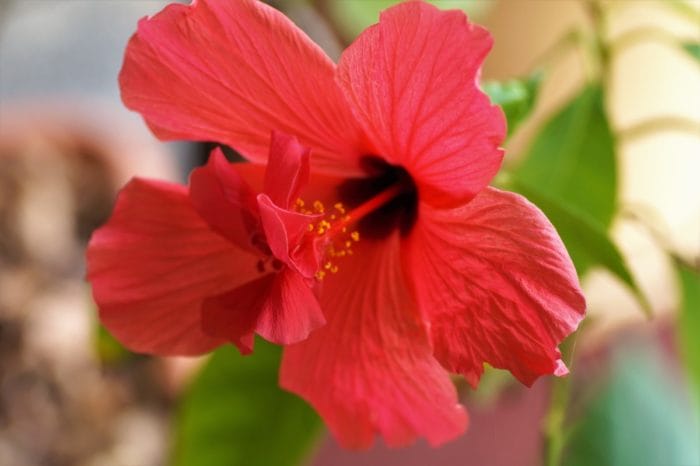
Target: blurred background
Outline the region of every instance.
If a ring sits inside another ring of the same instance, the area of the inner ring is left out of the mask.
[[[287,466],[603,465],[700,466],[699,390],[700,379],[700,2],[689,0],[433,0],[440,8],[461,8],[491,31],[496,43],[483,71],[484,88],[507,112],[511,129],[504,170],[495,183],[526,194],[548,214],[562,235],[581,275],[590,309],[582,327],[563,347],[573,375],[564,379],[542,379],[528,390],[500,371],[488,370],[477,392],[455,380],[472,417],[466,435],[436,450],[421,441],[409,448],[390,451],[379,442],[369,452],[342,451],[325,432],[317,417],[299,400],[275,388],[279,350],[266,344],[245,360],[229,347],[203,359],[153,358],[128,353],[100,327],[84,276],[84,249],[91,232],[108,218],[118,188],[133,175],[183,181],[208,151],[199,144],[157,142],[139,116],[120,103],[117,79],[127,41],[141,17],[159,12],[168,2],[157,0],[0,0],[0,466]],[[268,2],[286,13],[335,59],[362,29],[376,21],[379,11],[395,2],[387,0],[280,0]]]

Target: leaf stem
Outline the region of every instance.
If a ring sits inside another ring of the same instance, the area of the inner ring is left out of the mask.
[[[700,122],[685,117],[673,116],[658,116],[633,125],[627,128],[617,130],[617,136],[624,142],[641,137],[660,132],[674,131],[686,133],[694,135],[700,134]]]
[[[567,437],[565,423],[567,410],[570,398],[571,379],[570,375],[562,377],[556,377],[552,382],[550,404],[544,427],[545,433],[545,458],[544,462],[545,466],[560,466],[561,464]],[[561,345],[562,355],[562,359],[565,360],[568,367],[572,369],[573,363],[573,357],[578,336],[582,329],[582,327],[570,338]]]
[[[684,38],[677,35],[657,26],[644,26],[635,28],[623,33],[611,40],[611,47],[614,53],[619,53],[623,50],[637,44],[649,42],[655,42],[668,44],[674,47],[681,47]]]

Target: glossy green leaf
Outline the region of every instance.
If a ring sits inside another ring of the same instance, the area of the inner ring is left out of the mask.
[[[681,349],[690,378],[694,385],[697,401],[700,402],[700,273],[683,264],[677,263],[677,271],[681,294],[678,328]]]
[[[520,80],[512,80],[504,82],[500,82],[490,81],[483,84],[483,89],[489,96],[492,102],[502,107],[508,123],[508,135],[511,135],[533,110],[542,79],[542,73],[534,73],[527,78]]]
[[[561,464],[568,466],[648,466],[695,465],[700,464],[700,434],[697,421],[690,408],[691,404],[677,374],[665,367],[664,357],[644,346],[637,345],[614,357],[610,373],[610,378],[590,404],[581,410],[583,416],[574,426]]]
[[[242,357],[233,346],[228,345],[216,351],[196,379],[184,399],[178,419],[174,457],[174,465],[179,466],[296,466],[302,463],[317,439],[322,425],[314,411],[303,400],[278,388],[278,369],[281,352],[280,348],[258,339],[253,355]]]
[[[684,43],[683,46],[684,50],[687,52],[697,60],[700,62],[700,43],[697,43],[691,42],[689,43]]]
[[[607,232],[602,226],[563,201],[552,197],[540,187],[531,186],[521,180],[513,180],[507,187],[523,195],[540,208],[554,225],[562,239],[580,275],[591,266],[597,265],[605,267],[622,281],[630,287],[646,313],[650,314],[650,305],[640,290],[616,245],[611,241]]]
[[[603,93],[600,87],[594,85],[586,88],[547,123],[538,135],[522,163],[515,172],[516,178],[534,187],[552,199],[556,199],[562,204],[585,215],[605,229],[609,228],[616,206],[616,189],[617,175],[614,140],[604,109]]]

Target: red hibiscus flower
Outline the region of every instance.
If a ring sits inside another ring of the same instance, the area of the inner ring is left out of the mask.
[[[191,6],[172,5],[142,22],[129,44],[120,78],[124,103],[141,114],[159,138],[214,141],[234,147],[253,163],[230,167],[219,155],[192,175],[189,189],[135,180],[123,190],[111,221],[96,234],[89,247],[89,275],[104,324],[133,349],[160,354],[198,354],[228,340],[249,351],[252,332],[286,345],[280,375],[281,385],[305,398],[316,408],[343,446],[367,447],[377,432],[391,445],[402,445],[422,435],[435,446],[463,432],[468,421],[448,374],[460,373],[475,387],[486,363],[507,370],[528,386],[541,374],[566,374],[557,345],[579,325],[585,306],[573,266],[559,238],[546,217],[523,197],[487,186],[501,164],[505,122],[502,114],[477,87],[480,66],[492,43],[489,34],[458,11],[442,11],[422,2],[408,2],[389,9],[344,52],[337,66],[281,13],[256,1],[195,0]],[[291,135],[311,150],[309,187],[301,190],[305,175],[303,149],[288,137],[270,137],[272,130]],[[268,163],[264,194],[253,196],[243,180],[253,185],[263,163]],[[291,205],[297,193],[308,202],[318,199],[317,217]],[[319,296],[322,318],[313,295]],[[348,228],[358,229],[348,240]]]

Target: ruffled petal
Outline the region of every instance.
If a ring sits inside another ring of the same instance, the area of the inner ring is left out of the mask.
[[[420,206],[421,217],[408,239],[405,263],[421,310],[430,322],[436,358],[449,370],[463,374],[472,385],[476,386],[486,363],[509,371],[524,384],[531,385],[537,377],[547,374],[561,375],[566,373],[557,345],[574,331],[584,315],[585,303],[572,262],[554,228],[541,211],[519,195],[488,187],[469,203],[461,208],[438,210],[425,205]]]
[[[343,54],[338,69],[339,81],[357,116],[380,155],[392,164],[404,166],[416,180],[423,200],[433,205],[456,205],[470,199],[488,184],[501,165],[503,152],[499,147],[505,136],[505,119],[500,109],[490,105],[488,98],[477,87],[481,64],[492,45],[492,39],[486,30],[470,23],[461,11],[441,11],[425,2],[406,2],[383,11],[378,24],[367,29]]]
[[[244,355],[250,353],[253,348],[253,332],[257,333],[269,341],[284,345],[298,342],[307,338],[310,332],[324,324],[325,320],[317,299],[306,280],[297,273],[285,267],[277,273],[267,274],[236,289],[206,301],[203,310],[203,324],[206,332],[233,342]]]
[[[308,183],[309,175],[309,150],[300,145],[295,137],[274,131],[272,135],[268,164],[266,172],[264,191],[275,204],[283,208],[288,208],[294,203],[302,189]]]
[[[254,232],[260,229],[257,209],[256,194],[237,170],[233,163],[228,162],[220,148],[216,148],[211,154],[207,164],[194,170],[190,177],[190,198],[193,205],[199,214],[210,226],[214,230],[228,239],[241,248],[254,252],[259,252],[253,246],[252,240]]]
[[[341,444],[354,448],[365,448],[371,445],[375,433],[381,434],[390,446],[408,444],[418,436],[425,436],[431,444],[437,445],[453,438],[464,431],[467,420],[465,410],[458,404],[455,389],[448,375],[433,357],[424,326],[404,285],[399,255],[399,237],[396,233],[385,241],[377,242],[360,241],[354,254],[340,262],[339,274],[327,276],[323,283],[321,303],[328,321],[327,325],[313,333],[307,341],[285,348],[280,377],[281,385],[308,400],[322,416]]]
[[[261,193],[257,198],[261,220],[267,243],[274,256],[286,264],[291,266],[306,277],[312,277],[318,268],[318,258],[316,254],[300,254],[299,249],[303,247],[313,248],[313,244],[308,240],[302,247],[302,239],[307,232],[309,224],[316,220],[318,216],[307,215],[292,211],[283,209],[275,205],[267,195]]]
[[[210,229],[193,208],[185,187],[168,183],[135,179],[125,186],[119,196],[113,213],[108,223],[95,232],[89,244],[87,254],[87,277],[91,284],[102,322],[119,341],[134,351],[164,355],[189,355],[203,353],[222,343],[221,339],[207,335],[201,328],[201,307],[203,300],[237,286],[256,275],[255,257],[236,248],[228,241]]]
[[[181,139],[214,141],[232,146],[252,160],[262,162],[267,159],[271,131],[275,129],[297,136],[303,145],[313,148],[315,165],[337,170],[354,169],[356,156],[363,152],[356,146],[359,139],[357,125],[334,79],[335,66],[322,50],[281,13],[261,2],[250,0],[223,1],[195,0],[189,6],[173,4],[154,16],[142,19],[127,48],[120,79],[122,98],[128,107],[141,113],[155,134],[162,139]]]

